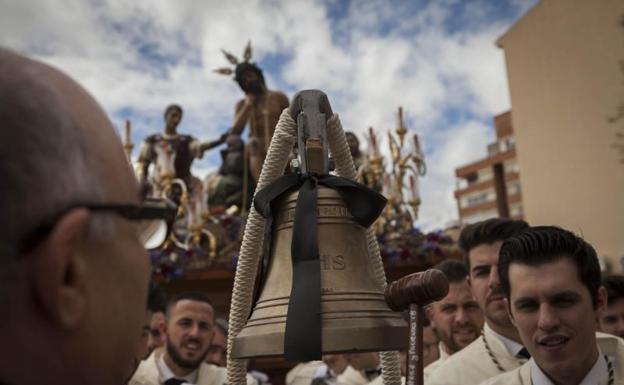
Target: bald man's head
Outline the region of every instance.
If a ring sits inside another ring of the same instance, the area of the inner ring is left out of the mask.
[[[13,349],[0,349],[0,383],[122,383],[132,370],[133,345],[140,335],[149,273],[147,256],[138,238],[135,224],[112,213],[90,211],[87,206],[94,204],[138,204],[138,187],[117,136],[107,116],[92,97],[80,85],[58,70],[0,47],[0,184],[0,222],[7,231],[0,232],[0,306],[11,304],[11,312],[0,318],[0,339]],[[30,371],[32,362],[44,363],[45,369]]]
[[[5,186],[0,193],[0,217],[3,223],[12,223],[11,233],[0,234],[1,243],[15,242],[20,234],[47,215],[54,215],[54,210],[67,205],[74,200],[103,196],[103,186],[97,175],[96,159],[87,155],[89,151],[89,128],[81,118],[78,108],[99,108],[89,95],[71,79],[53,68],[0,48],[0,119],[2,126],[0,133],[0,178]],[[81,106],[75,106],[75,100],[81,100]]]

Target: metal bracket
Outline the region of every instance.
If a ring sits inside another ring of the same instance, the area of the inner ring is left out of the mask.
[[[297,122],[298,130],[298,155],[300,162],[302,173],[316,173],[322,175],[329,173],[328,145],[326,131],[327,121],[333,114],[331,107],[326,94],[319,90],[304,90],[299,92],[294,96],[289,111],[292,118]]]

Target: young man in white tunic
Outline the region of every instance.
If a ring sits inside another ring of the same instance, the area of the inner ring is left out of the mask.
[[[464,262],[451,259],[442,262],[433,267],[444,273],[449,282],[449,293],[442,299],[432,304],[427,308],[426,313],[439,340],[439,358],[424,368],[424,379],[453,354],[467,346],[479,337],[484,322],[483,313],[473,295],[468,284],[468,270]]]
[[[171,299],[167,307],[165,333],[166,339],[164,348],[155,349],[148,358],[140,364],[129,385],[184,385],[188,384],[205,385],[223,385],[227,383],[227,369],[203,362],[214,334],[214,309],[205,295],[201,293],[190,292],[180,294]],[[247,374],[247,385],[255,385],[255,380]]]
[[[514,370],[484,382],[484,384],[527,385],[603,385],[622,384],[624,380],[624,341],[614,336],[596,332],[596,319],[607,303],[606,289],[601,286],[600,267],[595,250],[585,241],[567,230],[550,226],[536,227],[506,241],[501,248],[499,266],[500,280],[505,292],[511,318],[532,357],[527,363]]]
[[[495,218],[466,226],[462,231],[459,242],[465,257],[465,261],[469,270],[469,283],[473,294],[485,316],[485,324],[481,336],[466,347],[449,358],[428,376],[425,385],[475,385],[487,379],[520,366],[527,360],[526,351],[521,342],[519,334],[511,322],[507,313],[504,295],[498,277],[498,254],[503,241],[508,238],[528,228],[528,224],[523,221]]]

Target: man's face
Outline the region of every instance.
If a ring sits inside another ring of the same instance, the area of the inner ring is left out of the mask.
[[[500,285],[497,269],[500,249],[503,241],[499,241],[492,244],[482,244],[474,248],[469,251],[470,269],[470,286],[473,295],[482,310],[487,321],[499,326],[509,326],[511,323],[507,311],[504,299],[504,294]]]
[[[221,367],[225,367],[227,362],[227,336],[219,328],[215,328],[215,332],[213,336],[212,341],[209,347],[205,360],[208,363],[216,365]]]
[[[619,298],[614,301],[609,300],[608,306],[600,313],[599,320],[600,330],[606,333],[612,334],[624,339],[624,298]]]
[[[450,354],[455,353],[469,344],[478,337],[483,323],[483,314],[478,304],[473,296],[467,281],[450,283],[448,295],[441,300],[432,304],[428,312],[432,326]]]
[[[531,266],[512,263],[509,268],[510,294],[509,305],[513,322],[517,329],[525,346],[542,370],[554,377],[561,373],[568,373],[583,368],[589,369],[593,364],[597,354],[595,338],[596,324],[596,313],[588,290],[579,279],[576,266],[569,258],[562,258],[553,262],[537,266]],[[598,308],[601,309],[606,301],[603,289],[598,301]]]
[[[257,94],[261,93],[262,89],[261,79],[256,72],[250,70],[246,70],[241,76],[242,89],[247,93]]]
[[[166,117],[166,123],[167,127],[175,129],[179,124],[181,120],[182,116],[181,112],[176,108],[172,108],[167,112]]]
[[[204,359],[208,351],[214,332],[214,313],[213,309],[209,304],[202,302],[190,300],[181,300],[175,304],[171,311],[167,324],[167,328],[166,353],[170,359],[182,368],[191,369],[196,369]]]
[[[151,353],[155,349],[159,347],[164,345],[165,340],[164,335],[165,315],[161,312],[157,312],[152,314],[149,325],[149,334],[147,344],[148,352]]]

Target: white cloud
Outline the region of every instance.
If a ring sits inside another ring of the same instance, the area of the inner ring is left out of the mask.
[[[450,10],[459,0],[404,2],[352,1],[341,19],[330,19],[330,8],[345,5],[338,1],[303,0],[281,1],[179,1],[153,0],[88,2],[76,0],[51,2],[43,0],[21,1],[0,0],[0,43],[37,57],[62,69],[80,81],[104,106],[117,126],[121,127],[125,118],[133,119],[134,141],[162,128],[162,113],[166,105],[173,102],[181,104],[186,110],[180,130],[207,139],[213,139],[228,127],[232,118],[234,103],[243,95],[234,82],[211,71],[228,64],[219,51],[222,47],[240,56],[248,39],[252,40],[255,60],[261,62],[270,55],[280,55],[285,61],[280,70],[264,68],[269,87],[280,86],[290,92],[306,88],[318,88],[327,92],[334,110],[340,114],[345,129],[363,134],[370,125],[381,131],[396,126],[396,109],[400,104],[404,107],[410,128],[419,133],[426,145],[430,173],[419,183],[423,192],[422,223],[428,226],[440,226],[456,216],[453,192],[454,168],[483,154],[486,144],[494,134],[488,123],[494,115],[508,108],[509,104],[502,53],[494,45],[496,38],[510,25],[509,20],[496,20],[451,33],[443,25],[454,16]],[[197,165],[197,170],[213,169],[219,153],[214,151]],[[467,9],[475,19],[485,18],[481,2]],[[451,118],[448,111],[459,111],[459,117]],[[515,6],[525,9],[532,0]]]
[[[466,163],[470,160],[476,160],[485,156],[486,145],[492,140],[494,136],[490,127],[482,123],[471,121],[451,127],[442,135],[436,135],[432,138],[438,150],[434,152],[427,160],[429,172],[420,184],[423,203],[421,209],[421,217],[426,228],[435,228],[457,218],[457,210],[456,201],[453,194],[455,187],[455,168]]]

